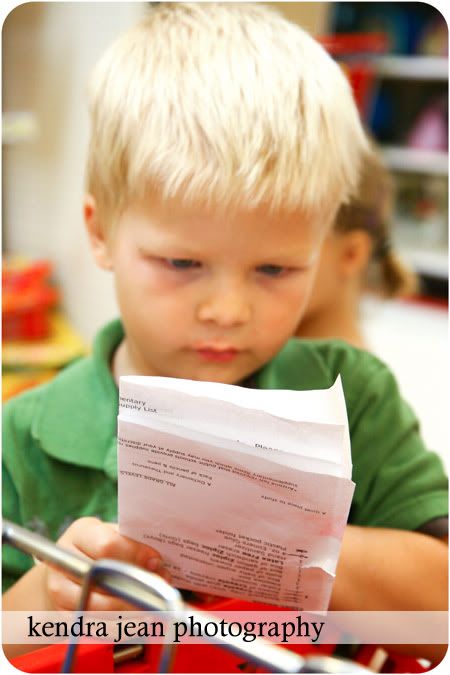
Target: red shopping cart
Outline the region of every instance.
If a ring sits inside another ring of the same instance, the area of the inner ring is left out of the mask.
[[[152,673],[163,672],[186,673],[260,673],[268,672],[289,673],[342,673],[364,675],[368,673],[367,666],[373,665],[376,648],[366,645],[359,648],[353,645],[354,661],[333,656],[337,645],[289,644],[288,648],[279,646],[260,638],[248,643],[225,637],[220,639],[215,637],[201,644],[124,644],[117,645],[94,642],[50,645],[10,660],[18,670],[31,673],[75,672],[80,673]],[[222,612],[250,611],[256,614],[273,607],[266,605],[231,599],[205,605],[203,609],[184,603],[179,592],[159,577],[142,569],[113,560],[99,560],[91,563],[59,547],[41,536],[24,529],[8,521],[4,521],[2,532],[3,543],[8,544],[64,570],[83,581],[79,612],[86,607],[90,592],[95,587],[117,596],[143,610],[187,612],[203,625]],[[389,655],[389,672],[423,672],[427,669],[414,659]]]

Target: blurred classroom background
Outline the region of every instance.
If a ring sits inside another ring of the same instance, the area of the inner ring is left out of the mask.
[[[3,25],[3,350],[3,400],[52,376],[68,362],[87,351],[89,343],[100,326],[117,314],[111,277],[93,265],[83,228],[81,209],[88,124],[85,92],[89,71],[106,46],[142,15],[149,3],[102,2],[94,3],[33,2],[15,7]],[[397,194],[393,242],[404,259],[420,275],[420,294],[404,301],[381,301],[367,298],[362,311],[367,340],[373,351],[389,364],[396,374],[403,392],[420,416],[425,440],[447,461],[448,435],[448,30],[443,16],[432,5],[416,2],[293,2],[272,4],[319,39],[346,71],[352,83],[361,116],[381,146],[386,161],[394,175]]]

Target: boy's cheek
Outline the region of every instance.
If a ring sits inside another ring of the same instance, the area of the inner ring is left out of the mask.
[[[284,333],[290,334],[304,313],[307,305],[309,295],[305,292],[301,294],[297,293],[278,298],[267,313],[267,321],[270,327],[276,334],[280,335]]]
[[[173,298],[173,293],[177,291],[184,296],[192,293],[191,286],[186,281],[182,274],[178,274],[172,270],[163,268],[163,263],[148,261],[137,258],[124,268],[120,270],[116,268],[116,282],[118,286],[126,287],[129,292],[135,289],[141,289],[146,292],[147,297],[152,296]]]

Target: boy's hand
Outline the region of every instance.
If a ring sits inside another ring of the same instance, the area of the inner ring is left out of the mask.
[[[191,603],[195,604],[204,605],[208,605],[227,600],[227,597],[219,596],[201,592],[193,591],[188,599]]]
[[[58,541],[59,545],[90,560],[97,560],[103,558],[114,559],[139,566],[147,570],[158,574],[167,581],[170,581],[170,575],[163,567],[163,562],[158,552],[146,545],[139,543],[119,534],[117,525],[103,522],[96,518],[86,517],[77,520],[69,527]],[[75,610],[79,604],[82,582],[54,568],[46,566],[46,593],[49,609],[61,611]],[[100,591],[90,593],[87,610],[92,611],[121,611],[134,608],[119,598],[111,596]]]

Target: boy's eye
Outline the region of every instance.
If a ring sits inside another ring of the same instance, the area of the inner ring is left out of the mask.
[[[287,271],[287,268],[282,266],[276,265],[272,265],[268,264],[266,265],[262,265],[257,268],[257,271],[267,276],[275,277],[280,276]]]
[[[173,258],[169,258],[165,260],[168,265],[172,268],[181,270],[185,270],[192,269],[200,267],[200,262],[190,259],[177,258],[171,259]]]

